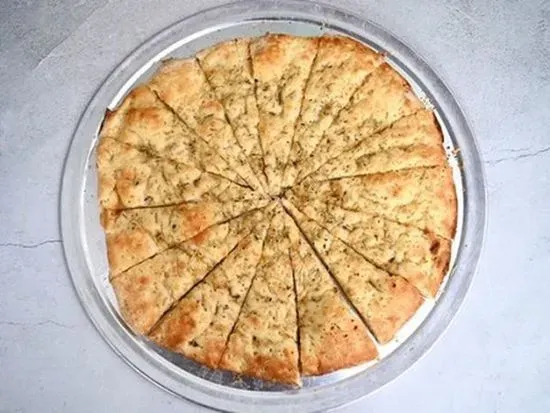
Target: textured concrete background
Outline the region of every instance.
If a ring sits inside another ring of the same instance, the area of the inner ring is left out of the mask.
[[[550,412],[550,112],[550,3],[546,1],[492,1],[480,0],[414,1],[347,1],[340,1],[343,6],[390,29],[420,53],[445,79],[467,112],[485,158],[490,206],[487,244],[477,277],[459,315],[430,353],[397,380],[370,397],[345,408],[343,412],[375,411],[380,412],[416,411],[429,412]],[[104,78],[134,47],[167,25],[191,13],[219,3],[211,0],[189,2],[166,0],[137,3],[129,0],[111,0],[2,1],[0,18],[0,412],[207,411],[166,394],[136,374],[108,348],[87,319],[73,291],[63,260],[57,212],[62,167],[73,129],[88,100]]]

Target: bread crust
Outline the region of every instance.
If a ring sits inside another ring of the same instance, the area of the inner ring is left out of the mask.
[[[298,318],[300,345],[300,359],[301,373],[305,376],[320,375],[375,359],[379,355],[376,347],[361,319],[351,310],[330,275],[300,232],[293,220],[288,215],[286,219],[290,243],[291,262],[295,280],[297,298]]]
[[[304,38],[273,33],[251,41],[250,51],[259,115],[259,122],[258,131],[264,155],[265,171],[271,194],[279,194],[282,185],[283,171],[289,155],[296,123],[300,113],[304,92],[314,58],[317,52],[318,38]]]
[[[130,91],[115,110],[107,110],[97,144],[98,195],[111,281],[123,317],[136,334],[146,335],[158,344],[205,365],[291,386],[301,386],[301,376],[320,375],[376,359],[379,345],[390,341],[427,298],[435,298],[450,267],[452,242],[457,226],[457,197],[452,172],[443,145],[443,135],[434,113],[423,106],[406,80],[376,52],[357,41],[342,36],[300,37],[283,34],[268,34],[259,38],[229,40],[198,52],[194,58],[164,60],[148,82]]]
[[[416,97],[407,81],[385,62],[374,71],[354,94],[348,104],[339,114],[316,147],[315,155],[306,159],[299,169],[298,182],[316,170],[329,160],[375,133],[379,132],[401,118],[422,109],[424,104]]]
[[[339,36],[322,36],[319,41],[319,49],[310,74],[305,92],[302,108],[295,132],[288,162],[285,169],[283,187],[291,187],[298,175],[301,163],[310,158],[325,132],[330,126],[339,113],[348,103],[352,96],[364,81],[383,61],[383,57],[368,47],[350,38]]]
[[[239,242],[254,231],[255,227],[263,223],[272,208],[268,208],[246,213],[239,217],[222,224],[212,226],[191,239],[166,250],[132,267],[126,271],[112,278],[111,282],[115,291],[122,315],[135,332],[141,334],[146,334],[166,311],[195,285],[200,281],[221,261],[232,251]]]
[[[187,295],[177,302],[174,308],[164,316],[149,335],[152,340],[163,346],[208,366],[216,369],[226,347],[227,339],[236,321],[247,292],[255,274],[257,262],[260,258],[267,225],[263,224],[257,230],[245,237],[220,265],[213,269],[211,273]]]
[[[342,208],[360,212],[364,211],[383,216],[401,223],[408,224],[424,230],[428,230],[448,239],[452,239],[456,231],[457,201],[452,172],[448,165],[441,166],[414,168],[391,172],[345,178],[335,180],[323,181],[304,180],[300,186],[293,188],[292,193],[296,196],[310,198],[315,197],[323,199],[328,203]]]
[[[229,122],[240,146],[246,156],[253,171],[256,175],[263,189],[267,190],[267,183],[264,171],[263,152],[260,141],[258,131],[259,116],[257,106],[254,82],[249,51],[250,39],[242,38],[221,43],[197,53],[197,58],[218,100],[222,103]]]
[[[234,330],[229,339],[227,348],[221,360],[220,367],[234,372],[268,380],[275,381],[291,385],[301,384],[298,363],[299,355],[297,341],[296,307],[293,283],[293,274],[291,265],[283,211],[281,210],[274,216],[267,234],[261,259],[256,269],[255,277]]]
[[[195,58],[178,60],[170,59],[163,62],[148,84],[151,89],[177,114],[180,119],[209,145],[242,178],[256,190],[260,190],[261,186],[250,166],[235,137],[227,120],[223,106],[218,100],[198,62]]]
[[[202,202],[191,204],[187,203],[154,208],[130,209],[119,212],[105,211],[103,220],[106,234],[106,243],[111,275],[115,276],[125,270],[164,250],[194,237],[213,225],[227,221],[248,211],[266,206],[270,201],[263,200],[251,201],[240,201],[223,203],[217,202]],[[200,239],[196,238],[196,242],[200,244]]]
[[[416,311],[423,301],[422,297],[416,288],[406,280],[399,276],[391,275],[375,266],[340,240],[331,235],[328,231],[299,211],[287,201],[285,205],[296,219],[298,224],[333,274],[352,304],[354,305],[373,334],[380,343],[386,343],[392,339],[396,333]]]

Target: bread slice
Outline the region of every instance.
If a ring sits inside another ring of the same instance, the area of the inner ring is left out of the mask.
[[[365,83],[356,91],[348,105],[340,112],[337,118],[326,132],[316,149],[314,156],[306,159],[299,169],[298,182],[316,170],[325,163],[359,142],[389,126],[400,118],[411,114],[423,108],[421,101],[414,95],[409,84],[388,64],[383,64],[376,69],[367,79]]]
[[[405,225],[371,213],[350,211],[333,206],[329,206],[318,200],[299,204],[294,200],[296,206],[309,218],[315,221],[378,267],[407,279],[414,286],[426,297],[434,297],[437,293],[449,266],[451,251],[451,241],[436,235],[432,232]]]
[[[290,261],[288,239],[285,227],[284,212],[280,211],[273,219],[267,234],[261,259],[258,265],[255,277],[234,330],[229,339],[228,345],[220,364],[220,368],[271,381],[294,385],[300,385],[298,357],[296,308],[292,269]]]
[[[271,208],[248,212],[235,219],[222,224],[212,226],[193,238],[166,250],[140,263],[111,279],[112,284],[116,294],[120,310],[125,320],[137,334],[146,334],[167,310],[196,284],[201,280],[223,259],[233,250],[240,241],[253,232],[256,226],[269,219]]]
[[[115,111],[107,111],[99,136],[101,140],[107,137],[114,139],[157,157],[165,158],[207,172],[219,175],[243,185],[248,185],[237,173],[232,170],[224,160],[167,108],[147,86],[142,85],[131,91]]]
[[[189,166],[166,159],[151,156],[129,145],[104,136],[97,147],[97,164],[99,184],[98,189],[100,206],[106,209],[120,209],[162,205],[189,202],[224,199],[228,200],[238,200],[257,197],[248,187],[243,187],[219,175],[203,171],[193,166]],[[236,198],[227,199],[228,195]]]
[[[264,171],[263,153],[260,142],[258,132],[259,117],[255,93],[255,89],[249,52],[250,39],[237,39],[217,44],[198,53],[197,59],[215,93],[218,100],[222,103],[229,122],[239,144],[247,158],[252,169],[258,178],[263,188],[267,190],[267,183]]]
[[[236,217],[248,211],[266,206],[270,201],[262,200],[227,202],[203,202],[153,208],[133,209],[115,212],[105,209],[102,216],[102,223],[106,233],[107,254],[112,277],[169,247],[195,237],[210,226],[224,222]],[[200,236],[194,239],[200,245],[202,240]]]
[[[181,60],[173,59],[164,61],[147,85],[177,114],[179,118],[209,145],[220,156],[249,184],[255,189],[262,189],[258,179],[252,170],[234,135],[232,130],[226,119],[226,115],[223,107],[216,97],[203,71],[195,58]]]
[[[378,353],[375,345],[362,321],[349,307],[327,270],[319,260],[307,241],[303,237],[293,220],[287,214],[287,225],[290,242],[291,261],[293,269],[297,299],[300,352],[301,375],[309,376],[325,374],[336,370],[353,366],[376,358]]]
[[[238,245],[208,276],[177,303],[174,308],[165,315],[154,328],[149,336],[154,341],[162,346],[184,355],[211,368],[216,368],[225,349],[228,337],[236,321],[245,298],[256,271],[256,266],[261,254],[268,221],[258,227],[254,232],[243,239]]]
[[[291,213],[306,236],[310,241],[334,276],[351,302],[359,312],[369,328],[380,343],[385,343],[391,340],[395,334],[416,311],[423,301],[419,291],[402,277],[394,276],[376,267],[341,241],[333,236],[324,228],[300,212],[286,200],[284,205]]]
[[[279,194],[282,182],[283,169],[288,159],[294,133],[296,122],[299,116],[306,84],[314,58],[317,52],[318,39],[314,38],[299,37],[281,34],[269,34],[260,38],[252,40],[250,46],[250,53],[256,89],[256,97],[259,114],[259,135],[264,155],[265,171],[271,194],[275,195]]]
[[[310,176],[312,180],[322,180],[393,171],[418,167],[438,166],[447,164],[447,159],[443,145],[443,137],[432,112],[425,110],[421,110],[410,116],[402,118],[383,131],[367,138],[326,163]]]
[[[456,228],[457,210],[457,200],[451,168],[446,165],[436,167],[408,169],[399,171],[353,177],[327,181],[314,181],[307,179],[298,186],[289,191],[289,196],[296,196],[308,199],[320,199],[329,204],[355,211],[367,211],[373,214],[380,215],[401,223],[412,225],[420,229],[430,231],[449,240],[454,236]]]
[[[286,167],[283,186],[288,187],[293,184],[297,176],[299,165],[311,156],[326,130],[332,125],[333,120],[349,101],[353,94],[371,72],[383,62],[383,57],[368,47],[350,38],[339,36],[322,36],[319,41],[319,48],[317,56],[314,62],[305,92],[302,109],[295,133],[288,163]]]

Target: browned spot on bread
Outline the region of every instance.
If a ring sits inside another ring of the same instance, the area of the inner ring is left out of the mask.
[[[187,304],[184,308],[180,307],[176,317],[169,319],[168,325],[163,329],[162,336],[162,344],[171,349],[177,349],[179,345],[187,340],[189,336],[196,326],[194,315],[200,303],[194,302],[185,303]]]
[[[296,363],[296,355],[284,349],[282,355],[278,357],[272,357],[264,355],[257,355],[252,357],[247,360],[247,368],[243,373],[257,377],[289,384],[296,384],[296,380],[297,380],[295,367]]]

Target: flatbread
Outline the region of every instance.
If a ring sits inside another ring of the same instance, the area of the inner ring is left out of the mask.
[[[102,217],[102,223],[106,233],[107,254],[112,277],[169,247],[190,239],[213,225],[225,222],[248,211],[265,206],[271,201],[262,200],[223,203],[217,202],[203,202],[191,204],[186,203],[172,206],[126,210],[117,212],[105,210]]]
[[[389,126],[402,117],[407,116],[423,108],[421,101],[415,96],[406,80],[387,64],[383,64],[376,69],[367,79],[365,83],[356,91],[348,105],[339,113],[338,117],[329,128],[316,148],[314,156],[306,159],[299,169],[298,182],[316,170],[329,160],[361,141]]]
[[[163,158],[153,157],[131,146],[105,136],[100,142],[97,149],[97,158],[99,187],[99,201],[102,208],[111,209],[120,209],[150,206],[156,206],[186,202],[193,202],[211,200],[238,200],[255,198],[258,196],[247,187],[243,187],[219,175],[202,171],[195,167],[182,164]]]
[[[246,295],[256,271],[256,265],[261,255],[263,243],[267,227],[267,221],[239,243],[236,249],[199,284],[194,288],[167,314],[163,317],[150,334],[150,339],[163,346],[213,368],[218,367],[220,359],[226,347],[228,337],[236,321]]]
[[[223,159],[168,109],[147,86],[141,85],[130,92],[115,111],[107,111],[100,133],[100,140],[108,137],[133,146],[138,149],[157,157],[166,158],[185,165],[195,167],[200,170],[220,175],[240,184],[247,185],[245,181],[230,168],[227,162]]]
[[[457,210],[457,201],[451,169],[447,165],[435,167],[409,169],[400,171],[376,174],[326,181],[316,181],[306,180],[299,186],[292,189],[294,196],[311,199],[320,199],[329,204],[356,211],[364,211],[383,216],[401,223],[407,224],[433,232],[438,235],[450,239],[454,236],[456,228]]]
[[[365,139],[355,146],[329,161],[309,177],[314,180],[323,180],[394,171],[411,168],[422,167],[438,166],[447,164],[447,159],[443,144],[443,137],[441,131],[437,125],[433,113],[424,109],[412,115],[402,118],[383,131]]]
[[[378,353],[375,345],[362,321],[350,308],[326,269],[302,235],[292,219],[287,214],[287,225],[290,241],[291,261],[294,274],[297,298],[301,373],[306,376],[325,374],[340,369],[352,366],[375,359]]]
[[[394,276],[376,267],[312,220],[308,218],[291,205],[288,201],[284,201],[299,225],[342,288],[351,302],[359,312],[373,334],[380,343],[385,343],[391,340],[395,334],[416,311],[423,301],[419,291],[402,277]]]
[[[393,274],[400,275],[406,279],[427,297],[434,297],[437,293],[449,266],[451,251],[451,241],[436,235],[432,232],[416,228],[389,220],[381,216],[365,212],[357,212],[345,210],[334,206],[329,207],[320,201],[310,201],[297,206],[304,214],[315,221],[377,266]]]
[[[286,167],[283,186],[288,187],[294,183],[298,173],[298,165],[312,155],[323,135],[338,114],[349,101],[353,94],[371,72],[383,62],[383,57],[371,49],[360,43],[347,37],[337,36],[322,36],[319,41],[319,49],[312,68],[305,92],[302,109],[295,133],[288,163]]]
[[[179,60],[172,59],[164,61],[148,84],[158,95],[178,116],[189,127],[206,142],[220,156],[249,184],[257,190],[262,189],[258,179],[252,170],[233,133],[227,120],[223,106],[217,99],[203,71],[195,58]]]
[[[220,368],[267,380],[293,385],[300,385],[298,361],[296,301],[294,290],[293,275],[288,248],[289,244],[285,227],[284,212],[280,211],[273,219],[267,235],[262,256],[257,268],[255,277],[236,325],[220,363]]]
[[[245,238],[260,224],[268,219],[271,208],[267,208],[246,213],[235,219],[222,224],[212,226],[193,238],[183,243],[168,249],[146,260],[111,279],[112,284],[116,294],[121,313],[126,321],[137,334],[146,334],[167,310],[196,284],[201,280]]]
[[[265,171],[271,194],[278,195],[281,187],[283,170],[289,155],[296,122],[300,113],[306,82],[309,76],[313,60],[317,52],[318,39],[301,37],[279,34],[269,34],[260,38],[252,40],[250,46],[251,59],[256,88],[256,96],[259,114],[259,135],[264,154]]]
[[[256,100],[254,81],[249,52],[250,39],[236,39],[215,45],[198,53],[197,58],[205,74],[217,97],[224,107],[226,114],[239,144],[247,158],[252,169],[258,178],[263,188],[267,190],[267,183],[264,171],[263,153],[259,139],[258,128],[259,118]]]

